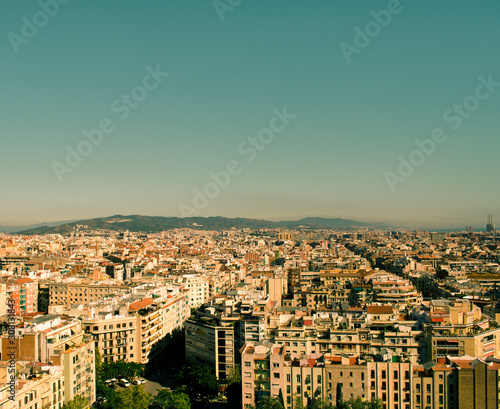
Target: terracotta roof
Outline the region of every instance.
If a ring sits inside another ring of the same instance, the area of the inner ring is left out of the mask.
[[[140,300],[133,303],[129,305],[129,311],[137,311],[148,306],[148,305],[152,304],[153,300],[150,298],[146,298],[141,300]]]
[[[27,283],[29,282],[33,282],[33,280],[29,278],[22,278],[14,280],[16,282],[14,283],[21,284]]]
[[[372,305],[371,306],[367,306],[367,313],[370,314],[391,314],[393,313],[393,309],[391,305],[384,305],[380,306]]]

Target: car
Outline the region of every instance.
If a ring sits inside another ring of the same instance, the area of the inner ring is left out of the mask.
[[[113,378],[106,380],[105,383],[106,386],[112,386],[116,384],[117,380],[116,378]]]
[[[137,379],[136,379],[132,381],[132,384],[137,385],[145,384],[146,383],[144,379],[139,379],[141,378]]]
[[[122,386],[123,387],[127,388],[131,386],[130,382],[127,380],[122,378],[122,379],[119,380],[118,385]]]

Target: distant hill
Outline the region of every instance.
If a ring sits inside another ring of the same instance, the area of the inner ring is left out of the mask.
[[[64,220],[66,221],[47,222],[30,225],[24,226],[6,226],[0,225],[0,233],[10,233],[15,232],[35,229],[43,227],[48,227],[48,228],[70,223],[75,221],[73,220]]]
[[[158,217],[135,215],[117,215],[109,217],[77,221],[56,226],[41,226],[24,230],[16,233],[28,235],[57,234],[67,235],[78,225],[84,225],[91,229],[101,229],[114,231],[151,232],[156,232],[178,228],[203,228],[209,230],[223,230],[233,228],[292,228],[299,227],[322,228],[377,227],[381,228],[389,226],[382,223],[366,223],[347,219],[310,217],[295,221],[287,221],[275,222],[264,220],[244,218],[204,217],[191,217],[187,218],[169,217]]]
[[[296,221],[291,221],[279,222],[282,226],[291,228],[294,227],[304,226],[305,227],[317,227],[321,228],[336,227],[361,227],[370,226],[382,228],[390,227],[384,223],[366,223],[352,220],[348,219],[338,218],[307,217]]]

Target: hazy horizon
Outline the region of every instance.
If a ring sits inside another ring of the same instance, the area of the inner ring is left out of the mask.
[[[4,194],[0,209],[0,225],[19,226],[62,220],[79,220],[119,214],[244,217],[271,220],[295,220],[305,217],[335,217],[407,227],[431,226],[435,228],[485,227],[487,214],[500,217],[497,183],[500,116],[500,61],[497,55],[499,2],[486,0],[479,5],[464,0],[422,1],[403,0],[346,2],[322,0],[312,4],[299,0],[285,2],[216,0],[204,3],[153,0],[146,3],[127,0],[85,1],[42,0],[34,2],[9,2],[2,5],[1,23],[2,123],[3,146],[0,164]]]

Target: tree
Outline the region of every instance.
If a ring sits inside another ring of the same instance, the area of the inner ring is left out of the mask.
[[[313,403],[312,408],[315,409],[336,409],[331,403],[326,400],[320,399],[316,399]]]
[[[360,397],[355,398],[350,398],[348,402],[347,400],[347,403],[350,409],[366,409],[369,403],[365,401]]]
[[[113,407],[117,409],[148,409],[151,402],[151,394],[144,391],[144,387],[141,385],[137,385],[121,390],[115,392],[111,402]]]
[[[190,367],[184,366],[177,372],[176,377],[178,383],[182,385],[186,385],[186,391],[191,397],[195,395],[199,394],[206,398],[211,398],[217,396],[219,391],[220,385],[218,380],[214,373],[207,367],[196,366]]]
[[[262,398],[257,402],[256,409],[284,409],[284,407],[281,403],[279,399],[279,398],[267,396],[265,396]]]
[[[229,402],[237,404],[241,403],[242,399],[241,371],[241,367],[233,367],[229,372],[227,378],[226,396]]]
[[[343,408],[342,403],[343,405],[343,398],[342,385],[341,383],[337,383],[336,389],[337,387],[336,400],[336,405],[338,409]]]
[[[63,409],[85,409],[89,407],[89,401],[85,398],[81,396],[77,395],[71,400],[67,402],[63,405]]]
[[[366,409],[383,409],[384,406],[382,400],[381,400],[374,397],[369,401],[367,403]]]
[[[229,385],[239,383],[241,383],[241,367],[237,367],[235,366],[230,369],[227,376],[227,382]]]
[[[170,391],[166,389],[161,389],[155,397],[154,397],[152,405],[152,409],[191,409],[190,401],[188,395],[184,393],[176,391]]]
[[[295,403],[294,408],[297,409],[306,409],[305,405],[303,403],[303,399],[301,395],[296,395],[294,401],[295,399]]]

